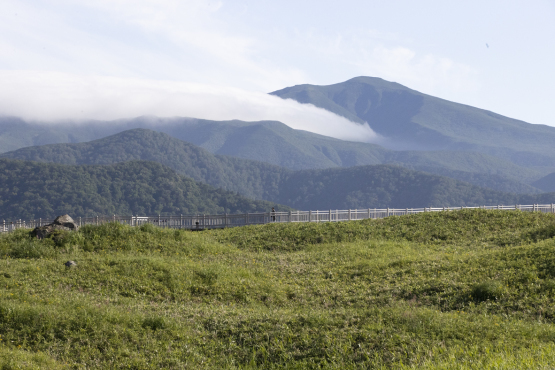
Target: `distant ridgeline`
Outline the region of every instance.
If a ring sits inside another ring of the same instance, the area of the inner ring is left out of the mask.
[[[134,153],[115,148],[110,148],[111,154],[117,153],[118,158],[101,155],[96,159],[88,159],[98,164],[109,162],[127,160],[141,156],[145,159],[138,144],[148,145],[143,149],[150,152],[153,161],[161,156],[156,151],[190,151],[179,139],[199,146],[216,155],[225,155],[229,163],[231,157],[254,160],[295,170],[383,164],[396,164],[406,168],[445,176],[495,190],[519,193],[539,193],[543,191],[530,184],[555,170],[555,165],[521,166],[501,157],[496,157],[482,153],[463,151],[392,151],[374,144],[344,141],[290,128],[279,122],[272,121],[258,122],[225,121],[221,122],[181,118],[169,119],[140,118],[131,120],[111,122],[91,122],[81,125],[75,124],[43,125],[27,123],[20,120],[5,118],[0,120],[0,153],[24,147],[64,142],[74,143],[103,138],[130,128],[143,127],[168,134],[172,138],[143,133],[126,133],[98,143],[94,142],[82,150],[93,151],[101,147],[108,148],[114,145],[122,145],[129,151],[134,146]],[[45,154],[46,150],[42,149],[39,155],[31,151],[16,154],[19,159],[40,159],[44,155],[61,157],[56,153]],[[73,158],[71,146],[51,148],[51,151],[62,150]],[[235,177],[231,182],[242,181]],[[163,148],[167,143],[172,149]],[[71,157],[63,162],[70,163]],[[244,195],[255,196],[254,192]]]
[[[555,203],[555,194],[518,195],[479,187],[465,182],[391,165],[381,165],[294,171],[265,163],[217,155],[164,134],[142,129],[136,129],[88,143],[70,144],[56,144],[25,148],[2,155],[13,159],[0,159],[0,195],[3,218],[27,218],[50,217],[64,213],[83,216],[99,214],[180,214],[269,211],[273,206],[278,210],[291,208],[304,210],[374,208],[405,208],[510,204]],[[265,201],[250,200],[237,193]]]
[[[291,128],[277,121],[244,122],[240,121],[213,121],[188,118],[170,118],[143,117],[108,122],[92,121],[51,123],[29,122],[14,117],[0,117],[0,157],[72,165],[106,165],[136,160],[157,162],[195,181],[238,193],[246,197],[271,201],[298,209],[309,209],[386,207],[463,206],[526,203],[552,203],[555,189],[555,128],[530,124],[471,107],[436,98],[378,78],[358,77],[342,83],[326,86],[302,85],[285,88],[271,94],[321,107],[359,123],[368,122],[374,130],[384,138],[382,145],[344,141]],[[0,201],[19,199],[23,193],[11,190]],[[154,211],[163,205],[144,208]],[[120,210],[136,209],[121,205]],[[17,177],[18,173],[10,173],[8,178]],[[187,205],[184,209],[198,209]]]

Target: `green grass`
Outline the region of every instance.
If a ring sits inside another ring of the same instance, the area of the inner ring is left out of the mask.
[[[555,216],[547,214],[477,210],[435,213],[328,224],[278,224],[199,232],[160,229],[150,226],[132,228],[116,224],[83,227],[80,231],[42,240],[31,239],[24,230],[0,236],[0,369],[25,368],[114,368],[131,369],[232,368],[345,369],[382,368],[478,369],[553,368],[555,354]],[[67,269],[62,263],[74,259],[79,266]]]

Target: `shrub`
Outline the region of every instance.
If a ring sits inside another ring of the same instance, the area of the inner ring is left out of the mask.
[[[146,328],[150,328],[150,329],[155,331],[157,330],[164,329],[166,326],[164,319],[161,317],[148,317],[143,320],[143,322],[142,327],[146,329]]]
[[[497,281],[488,281],[475,285],[472,290],[472,297],[477,301],[496,300],[502,297],[503,291],[503,284]]]

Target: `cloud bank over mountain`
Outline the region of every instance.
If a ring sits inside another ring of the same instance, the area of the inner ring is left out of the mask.
[[[237,119],[246,121],[275,120],[281,121],[291,127],[341,139],[348,140],[379,143],[382,139],[367,125],[361,125],[312,105],[301,104],[290,99],[286,100],[260,92],[253,92],[235,88],[182,82],[109,77],[72,75],[58,72],[24,71],[0,71],[0,80],[5,81],[0,87],[0,114],[17,116],[25,119],[43,121],[96,119],[101,120],[109,120],[147,115],[163,117],[181,116],[217,120]]]

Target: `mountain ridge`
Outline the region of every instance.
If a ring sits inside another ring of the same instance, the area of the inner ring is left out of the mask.
[[[0,154],[0,158],[8,158],[68,164],[108,164],[130,160],[146,160],[155,161],[170,167],[178,172],[195,180],[228,190],[237,191],[246,196],[257,199],[268,199],[279,191],[275,185],[282,179],[290,175],[292,170],[262,162],[222,155],[215,155],[195,145],[165,134],[146,129],[135,129],[126,131],[104,138],[85,143],[55,144],[22,148],[12,152]],[[487,162],[488,157],[482,154],[468,155],[458,158],[456,153],[418,153],[414,155],[410,152],[377,152],[371,164],[400,164],[407,168],[450,177],[463,181],[468,180],[476,185],[516,193],[539,193],[540,190],[496,174],[487,175],[482,173],[475,174],[460,170],[472,168],[484,173],[493,166]],[[452,164],[456,170],[447,169],[445,162]],[[509,165],[509,170],[521,173],[519,168],[512,170],[513,165]],[[504,167],[494,166],[499,169]]]
[[[189,177],[195,176],[203,182],[215,185],[232,184],[234,191],[245,189],[255,193],[262,199],[298,209],[332,209],[362,208],[452,206],[473,206],[487,204],[513,204],[526,201],[543,202],[547,199],[554,200],[554,194],[520,195],[487,189],[445,177],[412,170],[394,165],[376,165],[293,171],[264,163],[223,156],[216,156],[203,149],[161,133],[143,129],[135,129],[87,143],[69,144],[58,144],[20,149],[12,153],[27,154],[18,158],[29,160],[42,160],[36,164],[48,166],[47,160],[65,162],[69,172],[76,164],[83,166],[113,166],[117,164],[134,163],[138,160],[156,160],[179,169]],[[36,181],[37,175],[28,170],[29,181]],[[119,192],[117,187],[108,192]]]
[[[305,104],[312,104],[358,122],[368,122],[373,130],[389,139],[390,143],[397,143],[396,149],[447,150],[480,151],[495,156],[509,156],[514,163],[531,166],[552,166],[555,162],[555,150],[551,144],[555,138],[555,128],[544,125],[534,125],[486,110],[427,95],[399,84],[372,77],[361,76],[340,83],[322,86],[305,84],[285,88],[269,93],[285,99],[289,98]],[[525,153],[527,158],[518,160]]]

